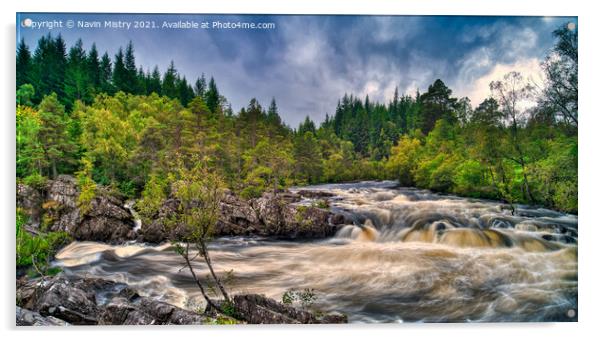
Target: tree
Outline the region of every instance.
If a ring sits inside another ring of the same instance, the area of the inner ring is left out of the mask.
[[[125,51],[124,62],[124,69],[123,84],[121,84],[123,92],[135,94],[142,93],[138,89],[138,71],[135,62],[134,49],[132,41],[129,41]]]
[[[192,276],[209,306],[223,314],[229,314],[228,309],[232,307],[232,302],[220,279],[214,270],[209,252],[207,248],[207,242],[211,240],[212,235],[220,214],[220,204],[223,194],[223,183],[220,177],[212,171],[208,167],[202,159],[195,159],[190,167],[185,166],[180,160],[175,174],[176,178],[173,184],[173,191],[179,202],[178,213],[173,214],[169,224],[182,228],[182,237],[172,239],[177,253],[183,257]],[[202,280],[196,273],[191,261],[197,256],[203,259],[210,273],[210,277]],[[212,284],[216,284],[225,302],[219,305],[210,298],[207,291]],[[179,242],[184,240],[184,246]],[[195,256],[191,251],[197,252]]]
[[[508,125],[509,141],[509,146],[504,153],[505,157],[520,166],[522,173],[522,180],[523,193],[531,203],[535,201],[529,185],[527,169],[527,158],[523,144],[524,135],[521,131],[521,127],[525,124],[527,117],[526,109],[521,108],[521,104],[532,96],[533,87],[525,81],[521,74],[517,72],[510,72],[504,76],[503,81],[495,81],[490,84],[490,88],[500,105],[501,111],[505,120]]]
[[[115,87],[117,91],[128,91],[128,80],[127,71],[125,66],[124,59],[123,49],[120,48],[115,56],[114,65],[112,75],[112,83]]]
[[[110,58],[106,52],[102,56],[100,63],[100,91],[109,94],[114,94],[115,88],[112,83],[113,76],[112,65]]]
[[[101,60],[100,62],[98,51],[95,43],[93,43],[87,57],[87,66],[88,76],[93,92],[96,93],[100,92],[100,89],[102,84],[101,80],[103,76],[101,66]]]
[[[209,109],[214,113],[216,112],[220,104],[220,95],[215,81],[213,77],[211,77],[208,87],[207,91],[205,94],[205,102],[206,102]]]
[[[198,97],[204,98],[205,96],[205,92],[207,87],[204,72],[199,79],[198,77],[195,83],[194,90],[195,96],[200,96]]]
[[[308,131],[303,134],[297,135],[294,140],[294,148],[293,152],[295,161],[295,168],[296,176],[301,182],[310,183],[314,183],[319,182],[322,176],[322,171],[320,147],[315,135],[312,132]]]
[[[162,91],[161,86],[161,76],[159,70],[157,66],[155,66],[151,75],[150,76],[147,86],[147,94],[158,93],[156,94],[161,94]]]
[[[38,136],[44,152],[44,166],[49,166],[49,174],[53,179],[59,174],[58,167],[62,164],[73,162],[70,153],[74,150],[74,146],[69,137],[67,129],[68,123],[68,118],[65,113],[63,104],[61,105],[55,93],[43,98],[38,109],[39,113],[40,125]]]
[[[444,119],[451,123],[455,122],[457,118],[454,113],[454,106],[457,101],[457,99],[451,97],[452,91],[446,86],[442,80],[437,79],[433,84],[429,86],[428,91],[420,96],[420,101],[422,105],[422,114],[420,117],[420,127],[423,133],[428,134],[434,127],[437,120]]]
[[[31,53],[24,39],[22,38],[17,48],[16,65],[16,85],[17,89],[26,84],[31,84],[32,80],[31,78],[32,58]]]
[[[79,39],[74,46],[70,49],[67,64],[65,76],[63,104],[69,109],[76,100],[81,100],[87,102],[91,102],[91,97],[90,93],[91,87],[89,76],[90,74],[88,65],[89,66],[83,46],[83,42]]]
[[[173,62],[171,60],[170,65],[164,75],[163,79],[162,86],[161,85],[162,90],[161,94],[167,96],[171,98],[178,98],[177,81],[177,71]]]
[[[557,41],[553,51],[546,59],[542,66],[544,72],[546,76],[546,80],[541,101],[542,105],[553,107],[564,118],[567,123],[577,126],[578,122],[578,40],[577,27],[568,23],[554,31]]]

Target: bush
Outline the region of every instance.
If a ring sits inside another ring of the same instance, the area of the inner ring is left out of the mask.
[[[26,231],[24,227],[27,221],[27,217],[23,212],[18,210],[16,221],[16,267],[27,267],[35,264],[36,268],[44,274],[56,274],[56,269],[49,267],[49,263],[60,249],[72,241],[71,237],[65,232],[52,232],[45,234],[33,235]]]
[[[43,176],[38,173],[34,173],[24,178],[23,181],[24,184],[33,188],[40,189],[45,187],[46,186],[47,178]]]

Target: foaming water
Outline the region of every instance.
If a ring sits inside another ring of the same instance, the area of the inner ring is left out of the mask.
[[[334,238],[312,242],[290,242],[251,238],[219,238],[209,246],[217,270],[223,274],[232,270],[234,278],[228,285],[232,293],[259,293],[280,300],[285,290],[312,288],[317,296],[315,307],[323,311],[338,311],[347,314],[352,322],[448,321],[571,321],[569,314],[577,310],[577,217],[520,205],[515,216],[500,203],[436,195],[426,191],[395,187],[393,182],[367,182],[363,183],[309,187],[337,194],[330,200],[332,209],[346,216],[355,223],[343,226]],[[152,247],[139,244],[113,246],[90,242],[75,242],[58,253],[56,264],[62,266],[66,274],[103,277],[130,284],[145,294],[192,310],[203,305],[203,301],[182,260],[169,245]],[[201,277],[209,274],[200,261],[194,263]]]

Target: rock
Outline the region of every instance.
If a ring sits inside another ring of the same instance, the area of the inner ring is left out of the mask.
[[[203,324],[209,322],[210,318],[193,312],[181,309],[172,305],[145,297],[141,297],[136,302],[132,302],[125,298],[117,298],[113,299],[104,307],[99,319],[99,324],[110,325],[184,325]]]
[[[260,198],[256,199],[252,202],[254,210],[256,210],[260,220],[267,229],[278,229],[284,222],[282,212],[283,209],[286,205],[300,201],[301,197],[298,195],[290,193],[276,193],[266,192]]]
[[[314,190],[300,190],[296,192],[303,197],[311,199],[320,199],[327,198],[335,196],[336,195],[330,192]]]
[[[209,317],[185,310],[169,304],[146,297],[139,296],[137,292],[124,284],[96,278],[77,278],[53,277],[45,280],[40,279],[19,283],[17,287],[17,298],[20,305],[17,309],[17,324],[30,325],[63,325],[69,323],[76,325],[89,325],[93,324],[112,325],[186,324],[202,324],[212,321]]]
[[[283,227],[278,235],[289,238],[323,238],[334,235],[336,232],[336,227],[331,226],[329,222],[331,214],[329,211],[319,208],[289,204],[282,210],[283,222]]]
[[[45,317],[37,312],[32,311],[16,306],[16,325],[19,326],[66,326],[70,324],[57,318],[51,316]]]
[[[134,226],[134,221],[130,212],[123,207],[123,201],[111,195],[102,189],[99,189],[96,197],[91,201],[91,205],[89,211],[84,217],[77,227],[73,228],[71,232],[72,236],[79,240],[113,242],[122,242],[126,240],[131,240],[135,238],[135,234],[133,231]]]
[[[94,293],[89,290],[86,291],[75,286],[68,280],[64,278],[53,278],[48,280],[38,280],[24,286],[17,290],[17,297],[22,307],[37,312],[46,317],[50,316],[61,319],[72,324],[86,325],[97,324],[98,307],[97,307]]]
[[[300,310],[288,305],[285,305],[274,300],[257,294],[250,294],[246,295],[235,295],[232,300],[238,316],[251,324],[304,324],[327,323],[346,323],[348,319],[344,316],[335,314],[328,315],[322,318],[319,318],[311,312]]]
[[[43,193],[38,190],[26,185],[22,184],[17,184],[16,192],[17,194],[17,206],[21,208],[29,217],[29,224],[34,225],[36,229],[39,226],[42,213],[42,205],[44,201],[44,197]]]
[[[353,222],[344,216],[343,214],[337,213],[338,214],[333,214],[330,218],[330,223],[334,225],[352,224]]]
[[[227,191],[220,203],[220,216],[215,229],[215,234],[220,235],[250,235],[256,232],[260,223],[259,219],[256,212],[248,202],[238,197],[230,191]]]
[[[92,199],[89,211],[84,216],[78,207],[78,200],[79,194],[76,179],[68,175],[60,175],[54,180],[49,181],[45,189],[36,189],[23,185],[18,185],[18,206],[24,209],[30,216],[32,223],[40,223],[40,219],[43,214],[48,231],[66,231],[77,240],[90,241],[100,241],[112,243],[117,243],[134,239],[135,235],[133,231],[134,221],[130,212],[124,208],[122,199],[116,197],[101,186],[97,187],[96,196]]]
[[[220,216],[214,231],[214,236],[270,236],[289,239],[300,238],[321,238],[334,235],[337,228],[330,224],[331,213],[327,210],[298,204],[302,199],[300,195],[286,191],[272,192],[266,192],[259,198],[247,202],[228,191],[220,203]],[[141,241],[153,243],[159,243],[168,239],[180,239],[185,238],[186,228],[181,225],[168,225],[170,216],[178,212],[179,200],[173,199],[167,199],[153,218],[151,223],[143,224],[141,231]]]

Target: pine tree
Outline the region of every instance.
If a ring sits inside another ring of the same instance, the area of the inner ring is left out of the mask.
[[[177,98],[178,96],[177,83],[176,85],[177,77],[177,71],[174,64],[173,60],[172,60],[169,67],[165,73],[163,79],[162,86],[162,93],[160,94],[167,96],[171,98]]]
[[[31,83],[32,81],[31,77],[32,59],[31,53],[24,39],[21,39],[17,49],[16,64],[16,85],[17,89],[24,84]]]
[[[48,168],[48,172],[53,179],[58,175],[60,166],[72,162],[71,153],[75,148],[69,137],[67,129],[68,123],[68,118],[65,113],[64,107],[60,103],[55,93],[43,98],[38,108],[41,125],[38,134],[41,141],[44,152],[45,161],[44,165]]]
[[[123,87],[125,92],[135,94],[141,93],[139,91],[138,72],[135,61],[134,50],[132,42],[130,40],[126,48],[124,59],[125,74]]]
[[[220,104],[220,95],[215,81],[213,77],[211,77],[208,87],[207,91],[205,94],[205,103],[206,101],[208,107],[211,111],[215,113],[217,111],[218,107]]]
[[[110,58],[106,52],[102,56],[100,63],[100,87],[99,91],[110,94],[113,94],[115,90],[112,81],[113,74],[112,69],[112,64]]]
[[[156,65],[151,75],[150,75],[147,87],[147,91],[150,95],[150,93],[154,93],[161,94],[161,76],[159,70],[159,69]]]
[[[87,60],[88,74],[90,82],[94,92],[96,93],[100,91],[102,74],[101,65],[97,48],[95,43],[93,43],[90,50],[88,54]]]
[[[74,46],[70,49],[65,76],[64,89],[64,96],[62,99],[63,104],[69,109],[76,100],[82,100],[86,102],[91,101],[90,89],[90,84],[87,59],[86,54],[83,48],[83,44],[81,39],[79,39]]]
[[[204,73],[203,73],[200,78],[197,78],[194,89],[195,95],[200,97],[203,98],[204,98],[205,93],[206,89],[206,82]]]
[[[118,52],[115,56],[114,66],[113,71],[112,78],[112,82],[115,87],[116,91],[122,91],[127,92],[128,89],[127,84],[127,73],[124,62],[124,56],[122,48],[119,48]]]

